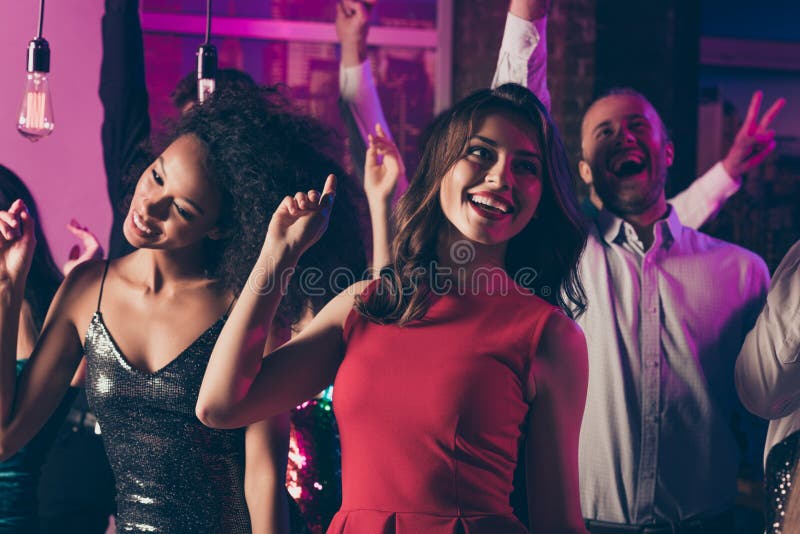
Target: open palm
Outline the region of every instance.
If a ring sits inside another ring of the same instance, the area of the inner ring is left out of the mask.
[[[369,134],[369,146],[366,154],[364,180],[364,188],[369,202],[389,202],[400,180],[405,178],[405,167],[397,147],[385,134],[378,124],[375,135]]]

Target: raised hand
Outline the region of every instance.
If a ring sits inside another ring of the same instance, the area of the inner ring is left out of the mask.
[[[529,21],[540,19],[548,14],[551,6],[551,0],[510,0],[509,11],[514,15]]]
[[[86,261],[93,259],[102,259],[104,252],[96,236],[86,227],[81,225],[73,218],[67,226],[67,229],[77,237],[81,244],[76,244],[70,249],[68,260],[62,265],[62,271],[65,277],[78,265]],[[83,246],[83,252],[81,252],[81,245]]]
[[[731,177],[737,179],[763,162],[769,154],[773,152],[776,146],[774,130],[769,129],[770,125],[775,117],[785,104],[785,99],[781,98],[775,101],[759,120],[758,116],[763,97],[762,91],[756,91],[753,95],[743,123],[734,140],[733,144],[722,162],[725,169]]]
[[[375,134],[368,134],[368,149],[366,153],[364,181],[364,188],[368,201],[372,206],[381,203],[389,203],[399,182],[405,179],[405,167],[398,148],[393,141],[387,137],[379,123],[375,125]]]
[[[0,283],[7,283],[14,287],[24,287],[24,283],[31,265],[36,245],[36,240],[34,232],[34,222],[22,200],[18,199],[10,206],[9,211],[0,211]]]
[[[341,60],[343,65],[347,67],[357,66],[364,62],[367,56],[366,42],[368,30],[368,21],[369,17],[368,4],[358,0],[337,0],[335,27],[338,39],[341,45]]]
[[[298,192],[293,197],[289,196],[285,197],[272,217],[269,226],[266,239],[266,243],[272,246],[279,246],[298,256],[312,246],[324,233],[327,228],[334,200],[336,187],[336,177],[331,173],[327,178],[321,195],[317,190],[311,190],[306,193]]]

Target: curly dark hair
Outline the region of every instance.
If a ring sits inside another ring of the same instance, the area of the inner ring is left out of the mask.
[[[336,148],[331,131],[316,120],[297,111],[277,88],[263,88],[255,86],[230,86],[214,92],[206,102],[195,106],[181,117],[163,143],[169,143],[184,135],[194,136],[204,147],[209,178],[220,190],[222,196],[218,226],[224,235],[223,239],[205,241],[207,275],[238,294],[246,281],[262,247],[271,216],[285,196],[321,188],[328,173],[335,173],[339,180],[336,201],[327,232],[301,259],[277,314],[277,319],[282,326],[295,325],[309,307],[315,313],[347,284],[361,278],[366,270],[366,257],[359,227],[358,209],[358,190],[351,179],[331,155]],[[336,279],[341,273],[348,273],[347,277]]]
[[[245,90],[255,88],[257,85],[251,76],[241,70],[229,68],[218,69],[216,75],[216,84],[217,90],[234,89],[243,89]],[[178,110],[183,110],[188,103],[197,103],[197,72],[193,70],[185,75],[177,84],[170,97],[173,104]]]
[[[518,282],[529,283],[530,289],[552,304],[559,306],[570,316],[579,315],[585,308],[585,295],[578,275],[577,264],[586,242],[587,234],[586,225],[578,206],[566,153],[557,130],[545,108],[532,92],[518,84],[506,84],[492,90],[487,89],[474,92],[437,117],[428,129],[420,163],[407,191],[401,199],[394,214],[397,233],[392,244],[394,263],[391,269],[383,270],[381,278],[382,289],[366,301],[356,298],[357,309],[369,319],[380,323],[402,325],[425,316],[429,303],[431,267],[436,265],[439,230],[447,221],[442,211],[439,198],[442,179],[456,162],[463,157],[469,140],[488,115],[496,113],[508,114],[528,125],[542,152],[544,165],[542,196],[534,217],[522,231],[510,240],[506,253],[505,270]],[[520,276],[528,268],[534,268],[537,274],[535,278]]]
[[[32,318],[37,331],[41,329],[43,323],[51,302],[62,280],[62,275],[52,256],[45,236],[42,230],[41,221],[36,204],[32,195],[20,178],[13,171],[0,164],[0,210],[8,210],[15,199],[22,199],[35,223],[35,236],[37,241],[30,270],[27,278],[24,297],[31,309]]]

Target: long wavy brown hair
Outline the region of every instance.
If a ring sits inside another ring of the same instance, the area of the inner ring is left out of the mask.
[[[447,221],[442,211],[439,198],[442,180],[456,162],[466,156],[467,143],[489,115],[501,113],[522,122],[534,136],[543,156],[543,192],[535,215],[526,227],[508,243],[504,268],[514,280],[574,317],[585,310],[585,295],[577,273],[577,263],[586,242],[586,227],[579,209],[566,153],[557,130],[545,108],[532,92],[518,84],[505,84],[493,90],[480,90],[471,94],[437,117],[428,128],[420,163],[407,191],[399,202],[394,214],[395,237],[392,246],[393,266],[382,271],[379,286],[369,299],[356,298],[356,309],[366,317],[378,323],[403,325],[423,317],[428,309],[432,276],[437,263],[437,247],[440,230]]]

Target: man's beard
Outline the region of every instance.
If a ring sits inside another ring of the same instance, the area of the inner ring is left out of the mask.
[[[602,200],[604,207],[614,214],[623,217],[642,214],[656,204],[663,193],[667,175],[667,169],[665,165],[658,165],[646,184],[633,194],[624,194],[634,192],[632,188],[625,187],[624,180],[615,177],[609,180],[603,179],[594,181],[594,186],[598,197]],[[594,176],[604,176],[596,172]]]

